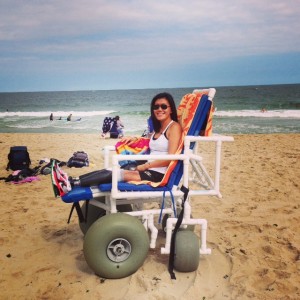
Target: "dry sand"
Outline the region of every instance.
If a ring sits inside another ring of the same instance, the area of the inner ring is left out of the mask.
[[[168,256],[160,254],[160,243],[155,250],[149,250],[149,254],[143,266],[132,276],[117,280],[105,280],[94,275],[85,262],[82,250],[83,236],[78,225],[77,217],[73,215],[71,223],[67,223],[70,206],[53,197],[49,176],[39,176],[39,181],[17,185],[1,181],[1,206],[0,261],[1,265],[0,292],[1,299],[151,299],[300,299],[300,239],[299,234],[300,212],[300,134],[276,134],[272,135],[247,135],[235,136],[235,143],[224,143],[221,182],[222,199],[211,197],[192,197],[193,217],[208,219],[208,242],[213,251],[211,255],[201,256],[198,271],[190,273],[176,273],[177,280],[171,280],[167,270]],[[114,144],[115,140],[103,140],[97,135],[51,134],[0,134],[1,161],[0,166],[0,176],[8,176],[11,172],[5,171],[9,147],[15,145],[26,145],[29,150],[33,166],[37,166],[39,160],[45,158],[55,158],[66,161],[74,151],[83,150],[89,154],[92,166],[82,169],[66,169],[69,174],[78,175],[104,166],[100,151],[105,144]],[[205,146],[204,160],[209,161],[211,156],[211,147]]]

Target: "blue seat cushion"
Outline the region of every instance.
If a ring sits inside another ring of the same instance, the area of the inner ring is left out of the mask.
[[[78,202],[82,200],[89,200],[93,199],[93,195],[90,187],[74,187],[70,192],[65,195],[61,197],[63,201],[67,203],[71,203]]]
[[[153,187],[149,185],[145,184],[137,185],[124,182],[119,182],[118,185],[118,190],[123,191],[139,191],[143,192],[154,191],[168,191],[170,190],[168,186],[157,187]],[[99,189],[103,192],[111,191],[112,187],[112,185],[111,183],[107,183],[105,184],[101,184],[99,185]]]

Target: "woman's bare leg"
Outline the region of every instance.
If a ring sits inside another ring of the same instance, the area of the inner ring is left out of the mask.
[[[126,170],[122,171],[124,172],[124,177],[123,181],[127,182],[130,181],[141,181],[141,178],[138,171]]]

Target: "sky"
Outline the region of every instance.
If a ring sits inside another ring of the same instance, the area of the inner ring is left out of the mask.
[[[300,0],[188,0],[182,1],[146,0],[51,0],[0,0],[0,92],[90,90],[193,87],[206,87],[300,83]]]

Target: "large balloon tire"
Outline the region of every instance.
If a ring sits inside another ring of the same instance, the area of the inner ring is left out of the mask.
[[[191,231],[186,230],[184,231],[178,231],[176,235],[175,248],[175,252],[174,267],[177,271],[182,272],[192,272],[198,269],[200,257],[199,246],[199,239],[195,233]]]
[[[100,218],[106,215],[106,211],[104,209],[94,205],[89,205],[88,208],[88,213],[86,223],[85,221],[81,222],[79,220],[79,226],[83,234],[85,235],[88,230],[93,223]],[[122,205],[117,205],[117,210],[120,212],[127,212],[132,211],[132,206],[129,204],[126,204]],[[84,217],[85,219],[86,214],[86,210],[87,202],[84,202],[81,208]],[[101,203],[105,203],[105,198],[104,196],[99,200]]]
[[[149,239],[148,234],[141,222],[135,217],[121,213],[115,213],[103,217],[94,222],[85,235],[83,249],[86,261],[90,268],[100,277],[111,279],[117,279],[126,277],[136,272],[141,267],[145,260],[149,249]]]

